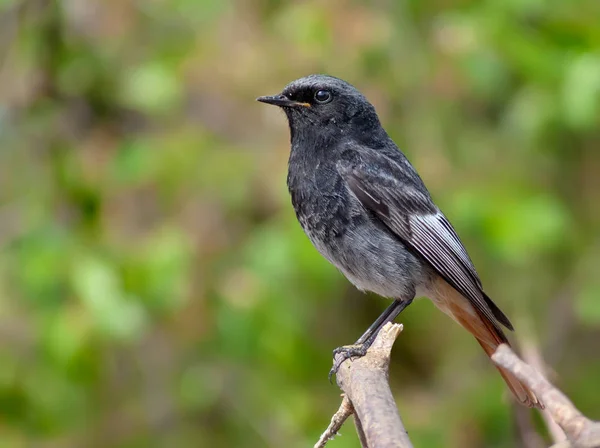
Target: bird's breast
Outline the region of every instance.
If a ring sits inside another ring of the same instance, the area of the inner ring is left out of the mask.
[[[349,277],[354,270],[357,263],[369,262],[363,257],[361,262],[353,255],[362,248],[359,240],[367,235],[372,224],[368,213],[346,187],[344,181],[336,170],[329,169],[322,165],[310,173],[306,173],[302,176],[295,176],[291,170],[288,182],[292,201],[298,221],[315,248],[329,261]]]
[[[350,193],[338,172],[321,165],[310,171],[297,172],[291,166],[288,178],[288,185],[297,218],[304,231],[315,247],[326,259],[334,265],[356,286],[362,290],[369,290],[388,297],[413,297],[422,276],[422,265],[384,225],[361,205],[357,198]]]

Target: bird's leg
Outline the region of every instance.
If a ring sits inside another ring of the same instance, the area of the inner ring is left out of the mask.
[[[329,373],[329,380],[336,373],[342,363],[349,358],[356,358],[364,356],[369,348],[372,344],[381,328],[386,324],[393,321],[400,313],[412,303],[413,299],[408,300],[395,300],[373,323],[357,341],[352,345],[339,347],[333,350],[334,364]],[[337,357],[338,353],[342,356]]]
[[[367,344],[369,348],[376,337],[379,331],[386,323],[394,321],[399,314],[412,303],[413,299],[408,300],[395,300],[374,322],[355,343],[354,345]]]

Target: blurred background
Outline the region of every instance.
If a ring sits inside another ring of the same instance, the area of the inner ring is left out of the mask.
[[[339,404],[339,389],[327,381],[332,348],[353,342],[389,303],[358,292],[314,250],[295,220],[285,183],[290,136],[283,113],[254,101],[257,96],[277,93],[291,80],[312,73],[327,73],[349,80],[375,104],[389,133],[407,154],[468,247],[489,294],[507,312],[518,330],[515,341],[538,349],[548,365],[550,376],[590,418],[600,419],[600,3],[596,0],[406,0],[402,1],[156,0],[0,0],[0,447],[304,447],[313,445]],[[504,383],[474,340],[428,301],[419,300],[400,316],[406,328],[395,345],[390,379],[405,423],[416,447],[541,447],[549,444],[540,416],[511,406]],[[352,423],[329,446],[339,448],[359,446]]]

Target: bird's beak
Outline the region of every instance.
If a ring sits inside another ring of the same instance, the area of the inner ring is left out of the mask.
[[[277,95],[257,97],[257,101],[276,106],[283,107],[310,107],[310,104],[301,102],[294,101],[282,94]]]

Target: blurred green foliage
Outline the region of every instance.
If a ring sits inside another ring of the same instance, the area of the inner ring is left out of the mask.
[[[385,1],[175,0],[131,1],[1,0],[0,13],[0,447],[214,447],[311,446],[339,403],[339,391],[326,380],[332,348],[353,341],[385,306],[384,300],[359,294],[312,247],[296,223],[285,186],[289,134],[282,114],[253,102],[256,96],[278,92],[290,80],[315,72],[326,72],[351,81],[374,102],[389,132],[416,165],[441,207],[456,225],[491,295],[514,321],[519,337],[537,342],[558,383],[588,416],[600,419],[600,282],[600,3],[596,0],[425,0]],[[470,337],[426,301],[417,301],[400,319],[407,325],[395,348],[391,379],[403,417],[416,447],[512,447],[520,444],[503,383]],[[331,447],[358,447],[350,424]]]

